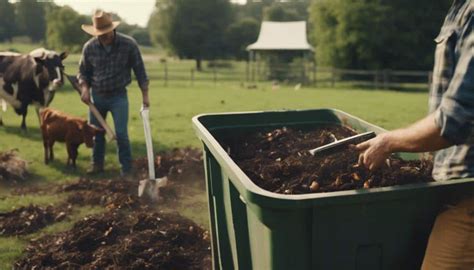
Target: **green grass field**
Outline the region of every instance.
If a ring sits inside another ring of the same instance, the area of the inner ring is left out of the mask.
[[[159,57],[149,56],[146,64],[152,79],[150,88],[151,106],[151,123],[155,152],[185,146],[202,147],[194,133],[191,124],[191,118],[200,113],[326,108],[336,108],[388,129],[404,126],[424,116],[427,111],[427,92],[404,92],[386,91],[339,86],[335,88],[302,88],[296,92],[292,86],[283,86],[273,91],[271,83],[257,83],[257,89],[247,89],[237,82],[219,83],[200,81],[191,86],[188,81],[175,81],[164,87],[160,79]],[[55,147],[56,161],[49,165],[43,164],[43,147],[37,119],[32,106],[27,119],[28,133],[22,133],[19,127],[21,119],[10,108],[3,115],[4,126],[0,128],[0,152],[15,148],[19,150],[19,155],[29,161],[29,169],[33,174],[27,185],[47,185],[64,183],[76,179],[81,176],[89,164],[91,150],[81,146],[78,161],[78,168],[75,172],[65,167],[66,151],[64,145],[58,143]],[[74,221],[85,215],[101,211],[95,208],[77,208],[71,221],[59,223],[31,236],[0,238],[0,269],[9,269],[14,260],[20,255],[28,240],[35,236],[64,230],[70,227]],[[134,156],[139,157],[145,156],[145,143],[139,111],[141,104],[141,94],[135,82],[129,87],[130,117],[129,130]],[[31,195],[17,196],[11,195],[12,185],[0,183],[0,212],[7,211],[32,203],[44,204],[61,202],[64,198],[53,194],[45,195]],[[80,102],[78,94],[67,84],[57,94],[51,106],[67,113],[83,117],[87,116],[87,107]],[[176,210],[207,227],[207,209],[196,210],[189,206],[198,202],[205,203],[205,193],[192,196]],[[108,173],[102,177],[117,176],[119,168],[114,145],[109,142],[106,158],[106,169]],[[76,74],[79,55],[71,55],[66,64],[68,73]],[[193,62],[188,61],[179,65],[191,66]]]

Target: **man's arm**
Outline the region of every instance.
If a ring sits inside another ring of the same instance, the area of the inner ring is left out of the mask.
[[[441,130],[435,122],[435,114],[431,114],[423,119],[406,128],[396,130],[381,134],[375,138],[360,144],[355,148],[363,152],[360,156],[359,161],[364,164],[371,170],[378,168],[382,165],[391,153],[398,152],[421,152],[436,151],[450,146],[453,144],[441,136]]]
[[[397,130],[382,134],[371,140],[356,146],[356,148],[362,152],[358,161],[370,169],[375,169],[380,166],[391,153],[396,152],[422,152],[439,150],[453,145],[466,144],[474,144],[474,35],[472,28],[474,22],[470,22],[466,26],[463,32],[463,38],[461,39],[459,60],[456,66],[454,73],[447,90],[444,94],[440,105],[437,110],[425,118],[407,128]]]
[[[79,73],[78,75],[79,79],[79,83],[81,91],[81,99],[85,104],[89,104],[91,102],[90,97],[90,87],[92,75],[92,71],[93,72],[91,63],[88,60],[86,56],[86,46],[84,46],[79,66]]]
[[[149,81],[144,64],[140,51],[137,44],[134,44],[131,54],[131,66],[137,79],[140,88],[142,93],[143,102],[143,106],[145,107],[149,107],[150,106],[149,95]]]

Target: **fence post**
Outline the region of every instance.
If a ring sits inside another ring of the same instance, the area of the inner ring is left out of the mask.
[[[429,72],[428,75],[428,89],[430,90],[432,85],[433,77],[433,72]]]
[[[305,66],[303,62],[303,65],[301,69],[301,75],[300,73],[301,78],[300,80],[302,84],[302,85],[306,85],[305,70]]]
[[[383,87],[384,89],[388,89],[390,82],[390,70],[385,69],[384,71],[383,78]]]
[[[247,61],[246,64],[246,82],[249,82],[249,61]]]
[[[191,86],[194,86],[194,68],[191,68]]]
[[[374,73],[374,88],[377,89],[379,88],[379,77],[378,79],[379,74],[379,70],[375,70]]]
[[[164,85],[165,87],[168,86],[168,73],[167,62],[165,62],[164,65]]]
[[[336,79],[336,72],[335,68],[332,68],[331,73],[332,73],[331,84],[332,87],[335,87]]]
[[[314,87],[317,87],[317,80],[316,75],[317,73],[316,70],[317,72],[316,68],[316,64],[317,63],[313,62],[312,71],[313,75],[312,73],[313,77],[312,75],[312,85],[313,83]]]

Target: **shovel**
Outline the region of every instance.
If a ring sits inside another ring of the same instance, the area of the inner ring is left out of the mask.
[[[168,180],[166,176],[162,178],[155,179],[154,155],[153,150],[151,132],[149,117],[149,109],[146,107],[142,107],[140,114],[143,122],[147,153],[148,165],[149,178],[144,180],[140,181],[138,189],[138,197],[145,197],[154,201],[159,201],[160,197],[159,193],[160,191],[159,189],[167,185]]]
[[[349,145],[354,144],[358,144],[373,138],[377,135],[374,133],[376,132],[370,131],[346,138],[321,146],[311,150],[309,150],[310,154],[314,156],[318,156],[337,152],[345,148]]]

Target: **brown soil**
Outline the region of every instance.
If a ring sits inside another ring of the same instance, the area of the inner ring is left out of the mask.
[[[11,150],[4,152],[0,152],[0,182],[14,183],[19,182],[25,181],[29,175],[27,169],[27,162],[17,156],[17,150]]]
[[[211,269],[208,233],[191,221],[177,215],[157,213],[150,213],[145,210],[128,213],[122,210],[113,210],[100,215],[86,218],[79,222],[69,231],[55,235],[47,236],[31,242],[24,258],[15,263],[15,269],[29,269],[34,266],[41,270],[45,268],[52,269]]]
[[[155,171],[157,179],[166,175],[170,181],[179,182],[194,182],[198,181],[202,182],[203,186],[205,185],[204,178],[204,172],[202,154],[201,150],[193,148],[182,148],[178,149],[174,149],[171,151],[159,153],[155,159]],[[146,179],[148,176],[148,164],[146,158],[142,158],[135,161],[135,167],[141,179]]]
[[[137,196],[139,180],[147,179],[148,175],[148,164],[146,158],[142,158],[135,161],[136,176],[134,181],[126,181],[118,179],[100,180],[81,179],[74,183],[65,185],[60,188],[59,192],[70,192],[66,202],[76,205],[100,205],[110,209],[135,209],[146,203]],[[162,203],[179,200],[180,196],[185,196],[189,193],[182,191],[189,190],[188,186],[192,183],[192,187],[198,186],[198,192],[205,192],[204,170],[202,160],[202,151],[190,148],[184,148],[162,153],[156,156],[155,162],[156,178],[167,176],[169,180],[168,185],[162,188],[160,194],[164,200]]]
[[[119,180],[99,180],[81,179],[74,183],[65,185],[59,190],[62,192],[69,192],[70,194],[67,199],[67,202],[76,205],[100,205],[110,209],[134,209],[140,206],[140,201],[137,195],[138,186],[138,182],[134,182]]]
[[[348,147],[339,152],[328,155],[312,156],[308,150],[333,142],[335,138],[339,140],[357,134],[354,130],[347,127],[331,125],[310,131],[304,131],[287,128],[276,129],[269,132],[260,132],[237,138],[226,138],[221,143],[227,150],[242,170],[259,186],[269,191],[286,194],[298,194],[322,192],[389,186],[412,183],[433,181],[431,176],[432,162],[427,160],[405,161],[394,156],[390,157],[385,167],[373,172],[358,164],[358,152]]]
[[[118,179],[98,180],[80,179],[76,182],[61,186],[57,191],[59,193],[68,192],[67,202],[73,205],[98,205],[109,209],[105,213],[86,218],[76,223],[71,230],[31,241],[22,259],[15,263],[15,269],[29,269],[33,267],[52,269],[211,269],[210,245],[208,232],[190,220],[175,214],[165,214],[148,205],[137,196],[139,180],[146,179],[148,172],[146,159],[139,159],[135,165],[138,171],[136,181],[126,181]],[[204,182],[204,175],[201,155],[201,151],[187,148],[175,150],[158,155],[155,161],[157,177],[167,176],[170,184],[161,190],[164,200],[159,206],[162,206],[168,202],[172,203],[189,193],[183,193],[183,187],[199,181]],[[203,188],[199,192],[205,192]]]
[[[51,206],[41,207],[35,205],[31,205],[26,207],[22,207],[7,213],[0,213],[0,235],[2,236],[30,234],[56,222],[64,220],[71,209],[70,207],[65,207],[59,208]]]

